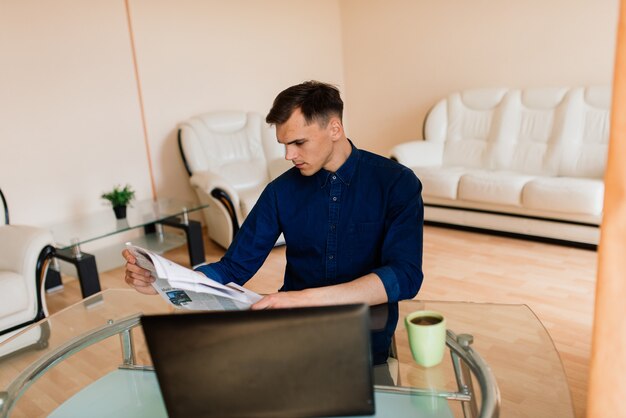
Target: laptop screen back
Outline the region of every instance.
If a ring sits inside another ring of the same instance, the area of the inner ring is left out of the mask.
[[[373,385],[372,380],[368,307],[364,305],[344,305],[323,307],[253,311],[237,311],[148,316],[141,320],[163,397],[170,417],[210,416],[221,417],[279,417],[365,415],[374,413]]]

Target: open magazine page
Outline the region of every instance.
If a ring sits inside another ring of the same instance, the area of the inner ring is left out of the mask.
[[[249,308],[251,303],[242,302],[232,299],[217,296],[207,293],[200,293],[176,287],[172,287],[166,279],[157,278],[153,284],[153,286],[162,297],[178,308],[193,310],[244,310]]]
[[[261,296],[234,283],[230,283],[226,285],[216,282],[203,274],[179,265],[146,249],[128,244],[127,247],[135,257],[139,266],[151,272],[156,281],[152,285],[164,299],[178,308],[194,310],[239,310],[248,309],[250,305],[261,299]]]

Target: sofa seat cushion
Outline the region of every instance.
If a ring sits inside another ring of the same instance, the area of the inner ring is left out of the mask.
[[[422,183],[423,188],[422,195],[427,196],[449,199],[456,199],[459,180],[463,174],[470,172],[469,169],[458,167],[415,167],[413,170]]]
[[[237,191],[260,187],[264,187],[268,181],[268,172],[264,161],[258,160],[253,160],[249,161],[242,161],[226,164],[220,167],[219,174],[228,181],[233,187]]]
[[[24,279],[22,276],[12,271],[0,270],[0,293],[2,296],[2,304],[0,304],[0,323],[2,323],[2,319],[8,316],[19,312],[28,309],[29,299]]]
[[[463,200],[518,206],[522,206],[522,192],[526,184],[534,178],[533,176],[518,173],[503,171],[478,171],[462,175],[459,182],[458,199]]]
[[[523,205],[529,209],[548,210],[567,213],[575,213],[595,215],[600,215],[602,212],[604,192],[604,184],[602,180],[564,177],[541,177],[530,181],[524,188],[522,199]]]

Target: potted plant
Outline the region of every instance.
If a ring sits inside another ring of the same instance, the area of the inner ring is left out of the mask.
[[[135,192],[128,184],[122,188],[120,185],[114,187],[112,191],[102,194],[101,197],[111,202],[115,215],[117,219],[122,219],[126,218],[126,209],[129,203],[134,199]]]

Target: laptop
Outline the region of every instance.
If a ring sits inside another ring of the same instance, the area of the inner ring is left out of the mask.
[[[334,306],[254,311],[233,311],[145,316],[140,318],[168,414],[171,418],[186,417],[286,417],[371,415],[375,412],[370,344],[369,309],[366,305],[342,305]]]

